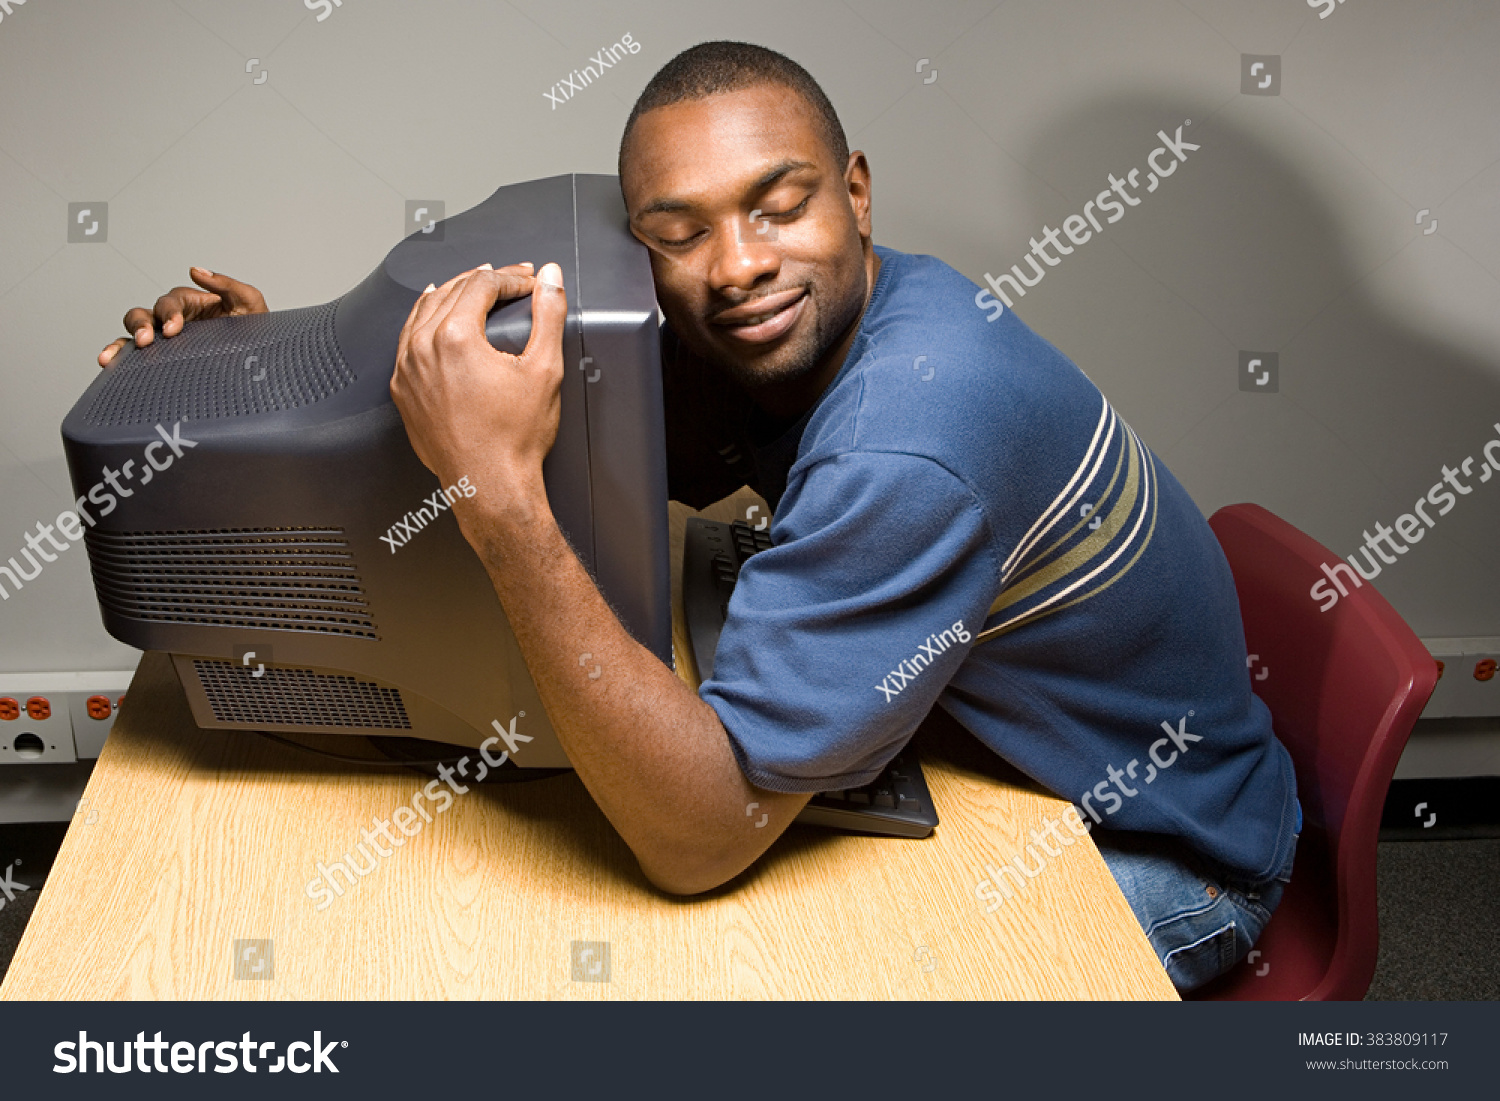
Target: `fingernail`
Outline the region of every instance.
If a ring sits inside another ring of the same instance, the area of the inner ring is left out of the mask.
[[[492,264],[489,263],[485,263],[475,270],[485,270],[490,271],[494,270]]]
[[[552,261],[543,266],[537,276],[538,280],[542,283],[559,288],[563,288],[563,281],[560,266]]]
[[[205,268],[194,266],[193,271],[204,275],[213,276],[215,273]]]
[[[143,327],[137,330],[134,335],[134,338],[138,344],[149,334],[150,330]]]
[[[425,295],[432,292],[436,289],[434,283],[429,283],[422,293]]]
[[[530,268],[534,268],[534,263],[527,261],[529,262],[520,262],[519,266],[524,266]]]

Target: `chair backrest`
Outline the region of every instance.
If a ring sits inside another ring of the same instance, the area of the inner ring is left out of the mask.
[[[1346,594],[1322,611],[1334,586],[1313,597],[1310,590],[1328,578],[1321,566],[1343,564],[1341,558],[1257,504],[1237,504],[1218,510],[1209,521],[1229,561],[1239,595],[1249,653],[1256,656],[1251,685],[1269,707],[1276,733],[1293,758],[1304,816],[1303,842],[1324,852],[1333,883],[1299,885],[1298,897],[1308,899],[1307,887],[1316,889],[1336,926],[1326,973],[1300,996],[1319,999],[1362,998],[1373,975],[1378,945],[1376,894],[1376,845],[1385,796],[1409,733],[1436,685],[1437,663],[1400,616],[1375,589],[1340,570]],[[1324,864],[1322,854],[1306,868]]]

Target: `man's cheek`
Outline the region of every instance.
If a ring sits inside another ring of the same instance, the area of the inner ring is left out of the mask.
[[[699,274],[685,259],[653,252],[651,256],[653,275],[659,294],[672,303],[685,304],[692,296],[692,288],[700,283]]]
[[[704,328],[703,318],[706,307],[696,301],[688,294],[666,281],[659,281],[656,285],[657,300],[664,316],[675,332],[682,336],[698,328]]]

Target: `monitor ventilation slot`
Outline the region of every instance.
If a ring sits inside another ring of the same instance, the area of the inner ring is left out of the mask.
[[[87,532],[86,540],[99,601],[107,611],[139,621],[222,627],[244,630],[280,630],[372,639],[379,638],[344,530],[339,528],[274,528],[130,533]]]
[[[159,339],[142,349],[127,344],[111,367],[84,416],[85,423],[105,426],[164,425],[169,431],[175,422],[231,418],[299,408],[322,400],[346,388],[356,377],[338,345],[335,331],[336,301],[316,306],[270,313],[192,321],[175,338]]]
[[[345,675],[322,674],[309,669],[266,667],[260,676],[252,677],[239,663],[194,658],[195,671],[216,721],[288,728],[333,727],[379,730],[411,730],[411,724],[398,690]]]

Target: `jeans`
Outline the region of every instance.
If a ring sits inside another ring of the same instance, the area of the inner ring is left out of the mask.
[[[1228,971],[1251,950],[1269,921],[1289,881],[1302,824],[1299,805],[1296,836],[1282,867],[1268,880],[1256,884],[1225,872],[1174,839],[1119,831],[1093,830],[1092,838],[1179,994],[1189,992]]]

